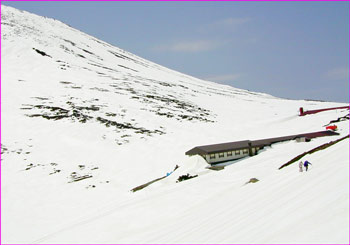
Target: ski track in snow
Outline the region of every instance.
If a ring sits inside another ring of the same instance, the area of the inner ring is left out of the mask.
[[[349,134],[349,121],[337,122],[339,136],[317,138],[307,143],[285,142],[266,147],[253,157],[241,159],[219,171],[209,170],[205,161],[199,157],[188,157],[183,154],[195,146],[243,140],[253,140],[319,131],[332,120],[348,115],[348,110],[329,111],[302,117],[297,116],[299,107],[309,110],[345,105],[340,103],[299,100],[288,100],[205,81],[162,67],[72,28],[59,21],[38,16],[1,5],[2,73],[1,105],[2,117],[1,160],[2,243],[244,243],[349,243],[349,143],[347,139],[324,150],[304,157],[313,164],[309,172],[298,173],[297,163],[278,171],[281,165],[299,154]],[[178,169],[169,176],[135,193],[130,189],[164,176],[177,165]],[[178,177],[187,174],[199,176],[176,184]],[[257,179],[256,183],[246,183],[253,178]]]

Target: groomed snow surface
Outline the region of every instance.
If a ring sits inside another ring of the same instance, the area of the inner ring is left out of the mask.
[[[297,110],[302,106],[305,110],[341,106],[345,104],[338,103],[283,99],[204,81],[170,70],[138,57],[71,28],[58,21],[23,12],[1,5],[1,12],[1,72],[1,244],[99,243],[250,243],[255,244],[294,243],[349,244],[349,138],[327,148],[302,158],[312,163],[309,171],[299,172],[298,162],[279,170],[280,166],[298,155],[325,143],[339,139],[349,134],[349,121],[337,122],[339,136],[316,138],[309,142],[290,141],[274,144],[261,150],[258,155],[233,162],[220,171],[210,170],[208,164],[199,156],[187,157],[184,153],[195,146],[243,140],[253,140],[320,131],[331,121],[348,115],[349,110],[336,110],[300,117]],[[174,170],[176,165],[180,166],[172,174],[136,192],[130,189],[164,176]],[[198,177],[177,183],[178,177],[187,174]],[[258,179],[253,183],[249,181],[253,178]]]

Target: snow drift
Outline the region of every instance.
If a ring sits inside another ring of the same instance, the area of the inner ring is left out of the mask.
[[[210,170],[204,160],[197,156],[189,158],[183,154],[194,146],[242,140],[267,138],[322,130],[330,121],[348,114],[348,110],[329,111],[298,118],[298,108],[312,109],[343,106],[339,103],[287,100],[201,80],[171,70],[143,59],[72,28],[56,20],[38,16],[1,5],[1,205],[2,243],[349,243],[349,139],[306,157],[313,164],[309,172],[300,173],[295,163],[278,171],[281,165],[299,154],[349,134],[348,120],[337,122],[339,136],[318,138],[308,142],[285,142],[266,147],[256,156],[239,160],[219,171]],[[136,192],[130,192],[132,188],[164,176],[174,170],[176,165],[180,166],[168,176]],[[188,174],[197,177],[177,183],[179,177]],[[248,183],[252,177],[256,179],[255,183]]]

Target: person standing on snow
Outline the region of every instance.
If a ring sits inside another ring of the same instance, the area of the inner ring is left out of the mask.
[[[303,172],[303,163],[301,160],[299,163],[299,172]]]
[[[307,172],[308,169],[308,165],[310,164],[311,166],[312,164],[306,160],[304,163],[304,166]]]

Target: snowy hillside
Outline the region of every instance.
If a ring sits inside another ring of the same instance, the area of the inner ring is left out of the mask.
[[[339,136],[315,138],[310,142],[285,142],[266,147],[255,156],[239,160],[219,171],[210,170],[208,164],[200,156],[188,157],[184,153],[195,146],[235,141],[259,139],[319,131],[332,120],[349,115],[348,110],[335,110],[302,117],[298,116],[298,108],[311,109],[345,106],[341,103],[288,100],[200,80],[171,70],[141,58],[72,28],[59,21],[38,16],[1,5],[1,239],[2,243],[278,243],[349,243],[349,142],[348,138],[328,148],[303,157],[312,163],[310,171],[299,173],[297,163],[279,170],[280,166],[300,154],[325,143],[339,139],[349,134],[349,121],[337,122]],[[159,180],[136,192],[131,189],[157,179]],[[177,183],[179,177],[187,174],[198,177]],[[162,178],[175,169],[176,164],[178,168],[170,176]],[[256,183],[248,183],[254,177]]]

